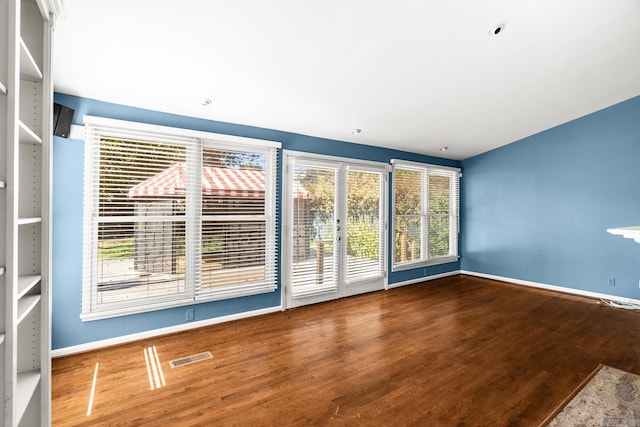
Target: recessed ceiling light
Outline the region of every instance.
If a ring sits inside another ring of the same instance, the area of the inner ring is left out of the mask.
[[[362,133],[362,129],[357,128],[352,131],[353,136],[354,135],[358,135]]]
[[[212,104],[212,100],[209,98],[204,98],[201,103],[202,108],[203,107],[206,107]]]
[[[504,30],[505,26],[504,22],[493,27],[489,30],[489,35],[494,36],[498,35],[499,34]]]
[[[444,152],[445,152],[450,148],[447,146],[443,147],[442,146],[439,150],[439,151]]]

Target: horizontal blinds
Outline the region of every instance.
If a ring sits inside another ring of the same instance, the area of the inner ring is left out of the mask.
[[[220,149],[210,145],[204,147],[202,156],[201,209],[202,213],[200,254],[199,261],[202,274],[196,288],[197,297],[202,297],[229,288],[252,290],[258,288],[275,289],[276,267],[275,235],[277,223],[273,207],[275,202],[276,153],[274,149],[246,151]]]
[[[277,147],[268,144],[246,145],[234,143],[233,149],[221,142],[139,129],[139,123],[132,129],[101,121],[86,125],[85,190],[85,225],[83,279],[83,315],[94,313],[123,313],[203,299],[226,298],[276,289],[276,264],[275,235],[277,224],[275,201]]]
[[[383,256],[384,250],[382,198],[383,184],[383,176],[378,172],[373,172],[353,170],[349,170],[347,177],[347,248],[347,258],[346,269],[348,283],[380,276],[384,273]]]
[[[451,207],[452,186],[453,178],[449,172],[445,173],[437,171],[428,171],[428,202],[428,256],[431,258],[450,255],[450,242],[451,222],[453,219]]]
[[[429,165],[420,166],[416,163],[396,161],[393,168],[394,208],[394,264],[410,262],[457,255],[457,241],[459,194],[459,169]]]
[[[337,288],[337,253],[335,249],[335,230],[336,226],[335,209],[335,195],[338,182],[337,169],[306,164],[293,164],[293,210],[292,227],[293,245],[292,290],[293,296],[301,295],[315,289]]]
[[[400,168],[395,166],[393,175],[394,229],[395,236],[394,241],[394,261],[398,263],[417,260],[422,258],[422,230],[424,221],[423,212],[423,181],[424,175],[422,170]]]
[[[186,239],[186,196],[185,189],[194,178],[194,173],[186,165],[191,164],[185,140],[138,134],[129,137],[109,129],[94,127],[90,133],[93,139],[90,145],[93,166],[87,173],[91,186],[87,190],[94,194],[91,216],[94,231],[89,249],[91,256],[85,258],[85,272],[90,272],[93,284],[86,304],[94,310],[100,307],[107,309],[131,306],[157,301],[188,297],[185,273]]]

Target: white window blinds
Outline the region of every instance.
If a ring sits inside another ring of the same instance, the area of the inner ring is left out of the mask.
[[[88,117],[86,125],[85,201],[83,295],[82,319],[101,318],[208,300],[272,291],[276,288],[275,259],[275,234],[277,222],[275,208],[276,144],[239,141],[235,137],[232,144],[216,135]]]
[[[384,177],[380,172],[363,170],[349,170],[347,174],[347,261],[346,265],[347,281],[351,283],[379,276],[384,274],[384,222],[383,201]]]
[[[393,234],[394,238],[393,253],[393,265],[396,270],[457,260],[458,221],[459,209],[459,169],[401,161],[393,161]]]

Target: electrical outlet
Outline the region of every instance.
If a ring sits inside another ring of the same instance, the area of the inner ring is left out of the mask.
[[[608,286],[615,286],[615,278],[609,278],[608,281]]]
[[[194,321],[195,313],[195,309],[193,308],[191,308],[186,310],[186,321]]]

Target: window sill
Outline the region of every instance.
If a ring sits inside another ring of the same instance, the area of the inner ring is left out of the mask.
[[[402,271],[419,268],[427,267],[444,264],[455,262],[459,261],[459,256],[448,256],[444,257],[440,257],[428,260],[429,261],[419,260],[421,261],[408,262],[400,264],[394,264],[392,268],[392,272]]]

